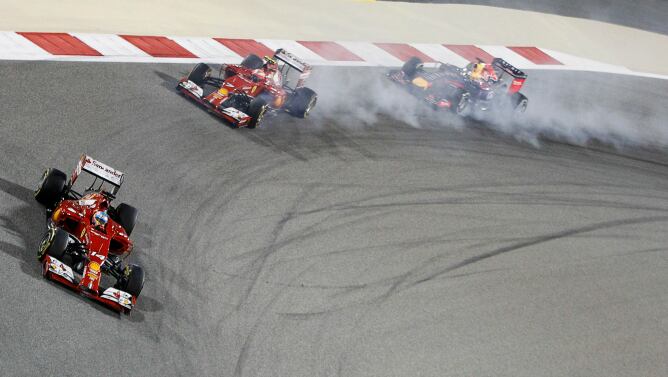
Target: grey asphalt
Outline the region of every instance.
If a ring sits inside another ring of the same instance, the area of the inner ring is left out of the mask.
[[[525,126],[497,125],[438,116],[412,103],[394,87],[384,86],[381,105],[363,89],[378,89],[380,70],[316,69],[312,85],[322,94],[313,116],[303,121],[280,115],[258,130],[231,129],[173,91],[175,80],[189,68],[182,65],[32,62],[1,62],[0,104],[0,272],[3,303],[0,307],[0,363],[3,376],[68,375],[177,376],[664,376],[668,366],[668,232],[668,159],[658,125],[666,122],[667,81],[567,72],[531,72],[525,90],[531,101]],[[53,166],[69,171],[83,151],[128,174],[118,199],[140,207],[133,259],[146,267],[147,280],[136,310],[128,317],[120,316],[41,278],[35,256],[44,218],[31,193],[44,167]],[[593,135],[618,144],[618,148],[587,138]],[[606,111],[629,128],[608,123]],[[548,88],[571,84],[569,93]]]
[[[612,0],[561,0],[557,1],[547,0],[407,0],[382,0],[389,1],[424,3],[437,3],[466,4],[499,7],[554,14],[570,17],[583,18],[622,25],[663,34],[668,34],[668,2],[661,0],[638,0],[634,1]]]

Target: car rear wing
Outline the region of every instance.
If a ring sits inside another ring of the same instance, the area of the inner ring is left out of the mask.
[[[299,79],[295,87],[298,88],[304,86],[305,79],[309,77],[312,67],[308,64],[293,54],[281,48],[275,51],[273,58],[278,60],[284,63],[290,67],[300,72]]]
[[[74,183],[82,171],[84,171],[113,185],[114,187],[113,195],[116,193],[122,184],[124,179],[124,173],[121,172],[107,165],[84,154],[82,154],[76,168],[75,169],[72,174],[69,185],[71,187]]]
[[[281,48],[275,51],[273,58],[277,59],[281,61],[302,73],[310,70],[311,66],[306,63],[296,56],[288,52]]]
[[[499,58],[495,58],[492,62],[492,65],[496,68],[508,74],[514,78],[508,87],[508,93],[513,94],[519,92],[527,78],[526,74],[503,59]]]

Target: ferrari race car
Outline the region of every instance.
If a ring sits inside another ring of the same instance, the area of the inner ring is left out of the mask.
[[[260,125],[265,115],[269,112],[285,111],[295,116],[305,118],[317,103],[317,94],[311,89],[304,86],[305,79],[310,75],[311,67],[292,54],[282,49],[278,49],[271,58],[267,56],[263,59],[253,54],[249,55],[238,65],[221,65],[217,77],[212,77],[212,69],[205,63],[197,64],[187,76],[182,78],[177,85],[178,91],[194,100],[214,114],[226,120],[235,127],[243,127],[254,128]],[[291,81],[296,82],[292,86]]]
[[[138,210],[124,202],[115,207],[110,204],[115,197],[124,179],[124,174],[86,155],[82,155],[69,180],[62,171],[52,168],[45,171],[41,181],[34,194],[35,199],[47,209],[47,230],[39,246],[38,254],[44,277],[62,284],[119,312],[130,314],[144,285],[144,271],[140,266],[123,262],[133,249],[133,244],[129,237],[135,226]],[[84,188],[81,193],[74,190]]]
[[[462,68],[449,64],[439,63],[435,70],[427,71],[419,58],[414,57],[405,62],[400,70],[392,70],[386,75],[392,80],[408,90],[412,94],[425,101],[436,109],[448,109],[456,114],[463,115],[469,110],[511,109],[515,113],[523,113],[528,108],[528,98],[519,92],[527,78],[526,74],[501,58],[494,58],[491,64],[485,64],[480,60],[476,63],[471,63]]]

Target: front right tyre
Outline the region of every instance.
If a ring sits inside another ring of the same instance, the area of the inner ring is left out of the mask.
[[[145,276],[143,268],[141,266],[133,264],[128,264],[125,268],[124,272],[125,278],[125,283],[121,286],[122,290],[134,296],[135,298],[139,296],[143,288]]]
[[[54,168],[46,169],[39,184],[34,193],[35,200],[48,209],[52,209],[64,197],[67,180],[67,176],[61,171]]]

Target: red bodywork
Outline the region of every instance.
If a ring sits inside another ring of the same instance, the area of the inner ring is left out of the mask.
[[[288,95],[282,86],[282,75],[275,67],[268,67],[256,69],[251,69],[238,65],[227,65],[224,72],[226,78],[216,90],[207,95],[199,92],[200,87],[196,87],[184,77],[179,81],[178,90],[207,108],[211,112],[238,127],[246,126],[250,120],[249,116],[242,112],[220,107],[224,102],[229,99],[230,95],[236,93],[243,93],[251,97],[256,97],[262,94],[267,95],[269,106],[274,109],[280,109],[286,102]]]
[[[100,193],[91,193],[77,200],[62,200],[54,210],[50,219],[54,226],[63,229],[83,243],[88,251],[87,256],[87,263],[84,268],[81,280],[77,283],[58,275],[49,272],[49,265],[56,260],[47,255],[43,262],[43,272],[46,276],[109,306],[118,311],[128,309],[118,303],[102,297],[104,292],[100,292],[100,283],[102,276],[102,267],[109,254],[124,255],[132,252],[133,244],[122,226],[110,218],[104,228],[100,229],[92,224],[91,220],[96,211],[105,211],[110,207],[109,199]],[[136,305],[136,297],[131,297],[131,306]]]

